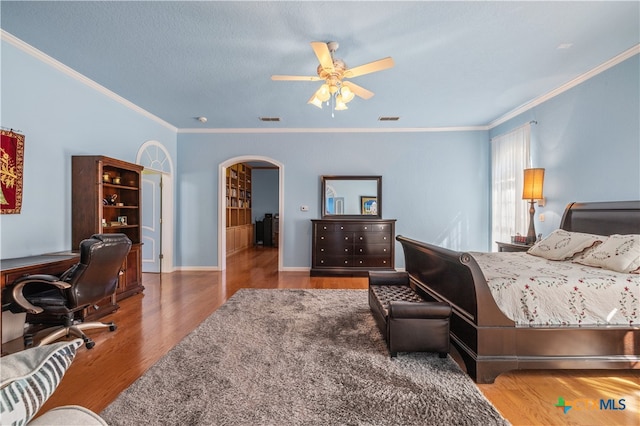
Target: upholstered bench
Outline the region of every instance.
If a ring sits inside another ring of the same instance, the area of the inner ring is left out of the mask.
[[[391,357],[396,357],[398,352],[438,352],[440,357],[444,359],[449,351],[449,321],[451,313],[451,306],[446,303],[428,301],[411,288],[408,274],[404,272],[385,272],[369,271],[369,304],[377,324],[385,338]]]

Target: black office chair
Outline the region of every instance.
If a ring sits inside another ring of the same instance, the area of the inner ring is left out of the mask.
[[[27,275],[16,280],[5,289],[2,299],[10,301],[9,308],[14,313],[27,311],[27,322],[31,324],[58,324],[32,335],[25,335],[25,346],[31,346],[35,342],[40,346],[50,343],[62,337],[75,336],[82,338],[87,348],[91,349],[96,344],[82,332],[89,329],[108,328],[113,332],[116,328],[115,323],[89,322],[81,323],[75,320],[75,313],[114,294],[123,262],[131,247],[131,240],[125,234],[96,234],[80,243],[80,261],[69,269],[59,277],[41,274]]]

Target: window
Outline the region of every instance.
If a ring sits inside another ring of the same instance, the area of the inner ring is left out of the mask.
[[[491,139],[492,155],[492,228],[491,234],[493,251],[497,249],[496,241],[509,242],[511,237],[517,234],[526,235],[529,216],[527,203],[522,199],[523,169],[531,167],[530,150],[530,142],[531,124],[526,124],[506,134]]]

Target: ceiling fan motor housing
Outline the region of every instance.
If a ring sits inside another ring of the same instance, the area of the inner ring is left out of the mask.
[[[317,72],[318,76],[325,80],[334,77],[340,80],[342,80],[345,71],[347,67],[344,61],[340,59],[333,59],[333,66],[334,70],[331,72],[330,70],[326,70],[322,65],[318,65]]]

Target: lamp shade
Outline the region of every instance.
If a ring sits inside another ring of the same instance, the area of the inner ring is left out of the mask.
[[[522,199],[527,199],[531,200],[543,198],[543,190],[544,176],[545,168],[531,168],[524,170],[524,175],[523,192]]]

